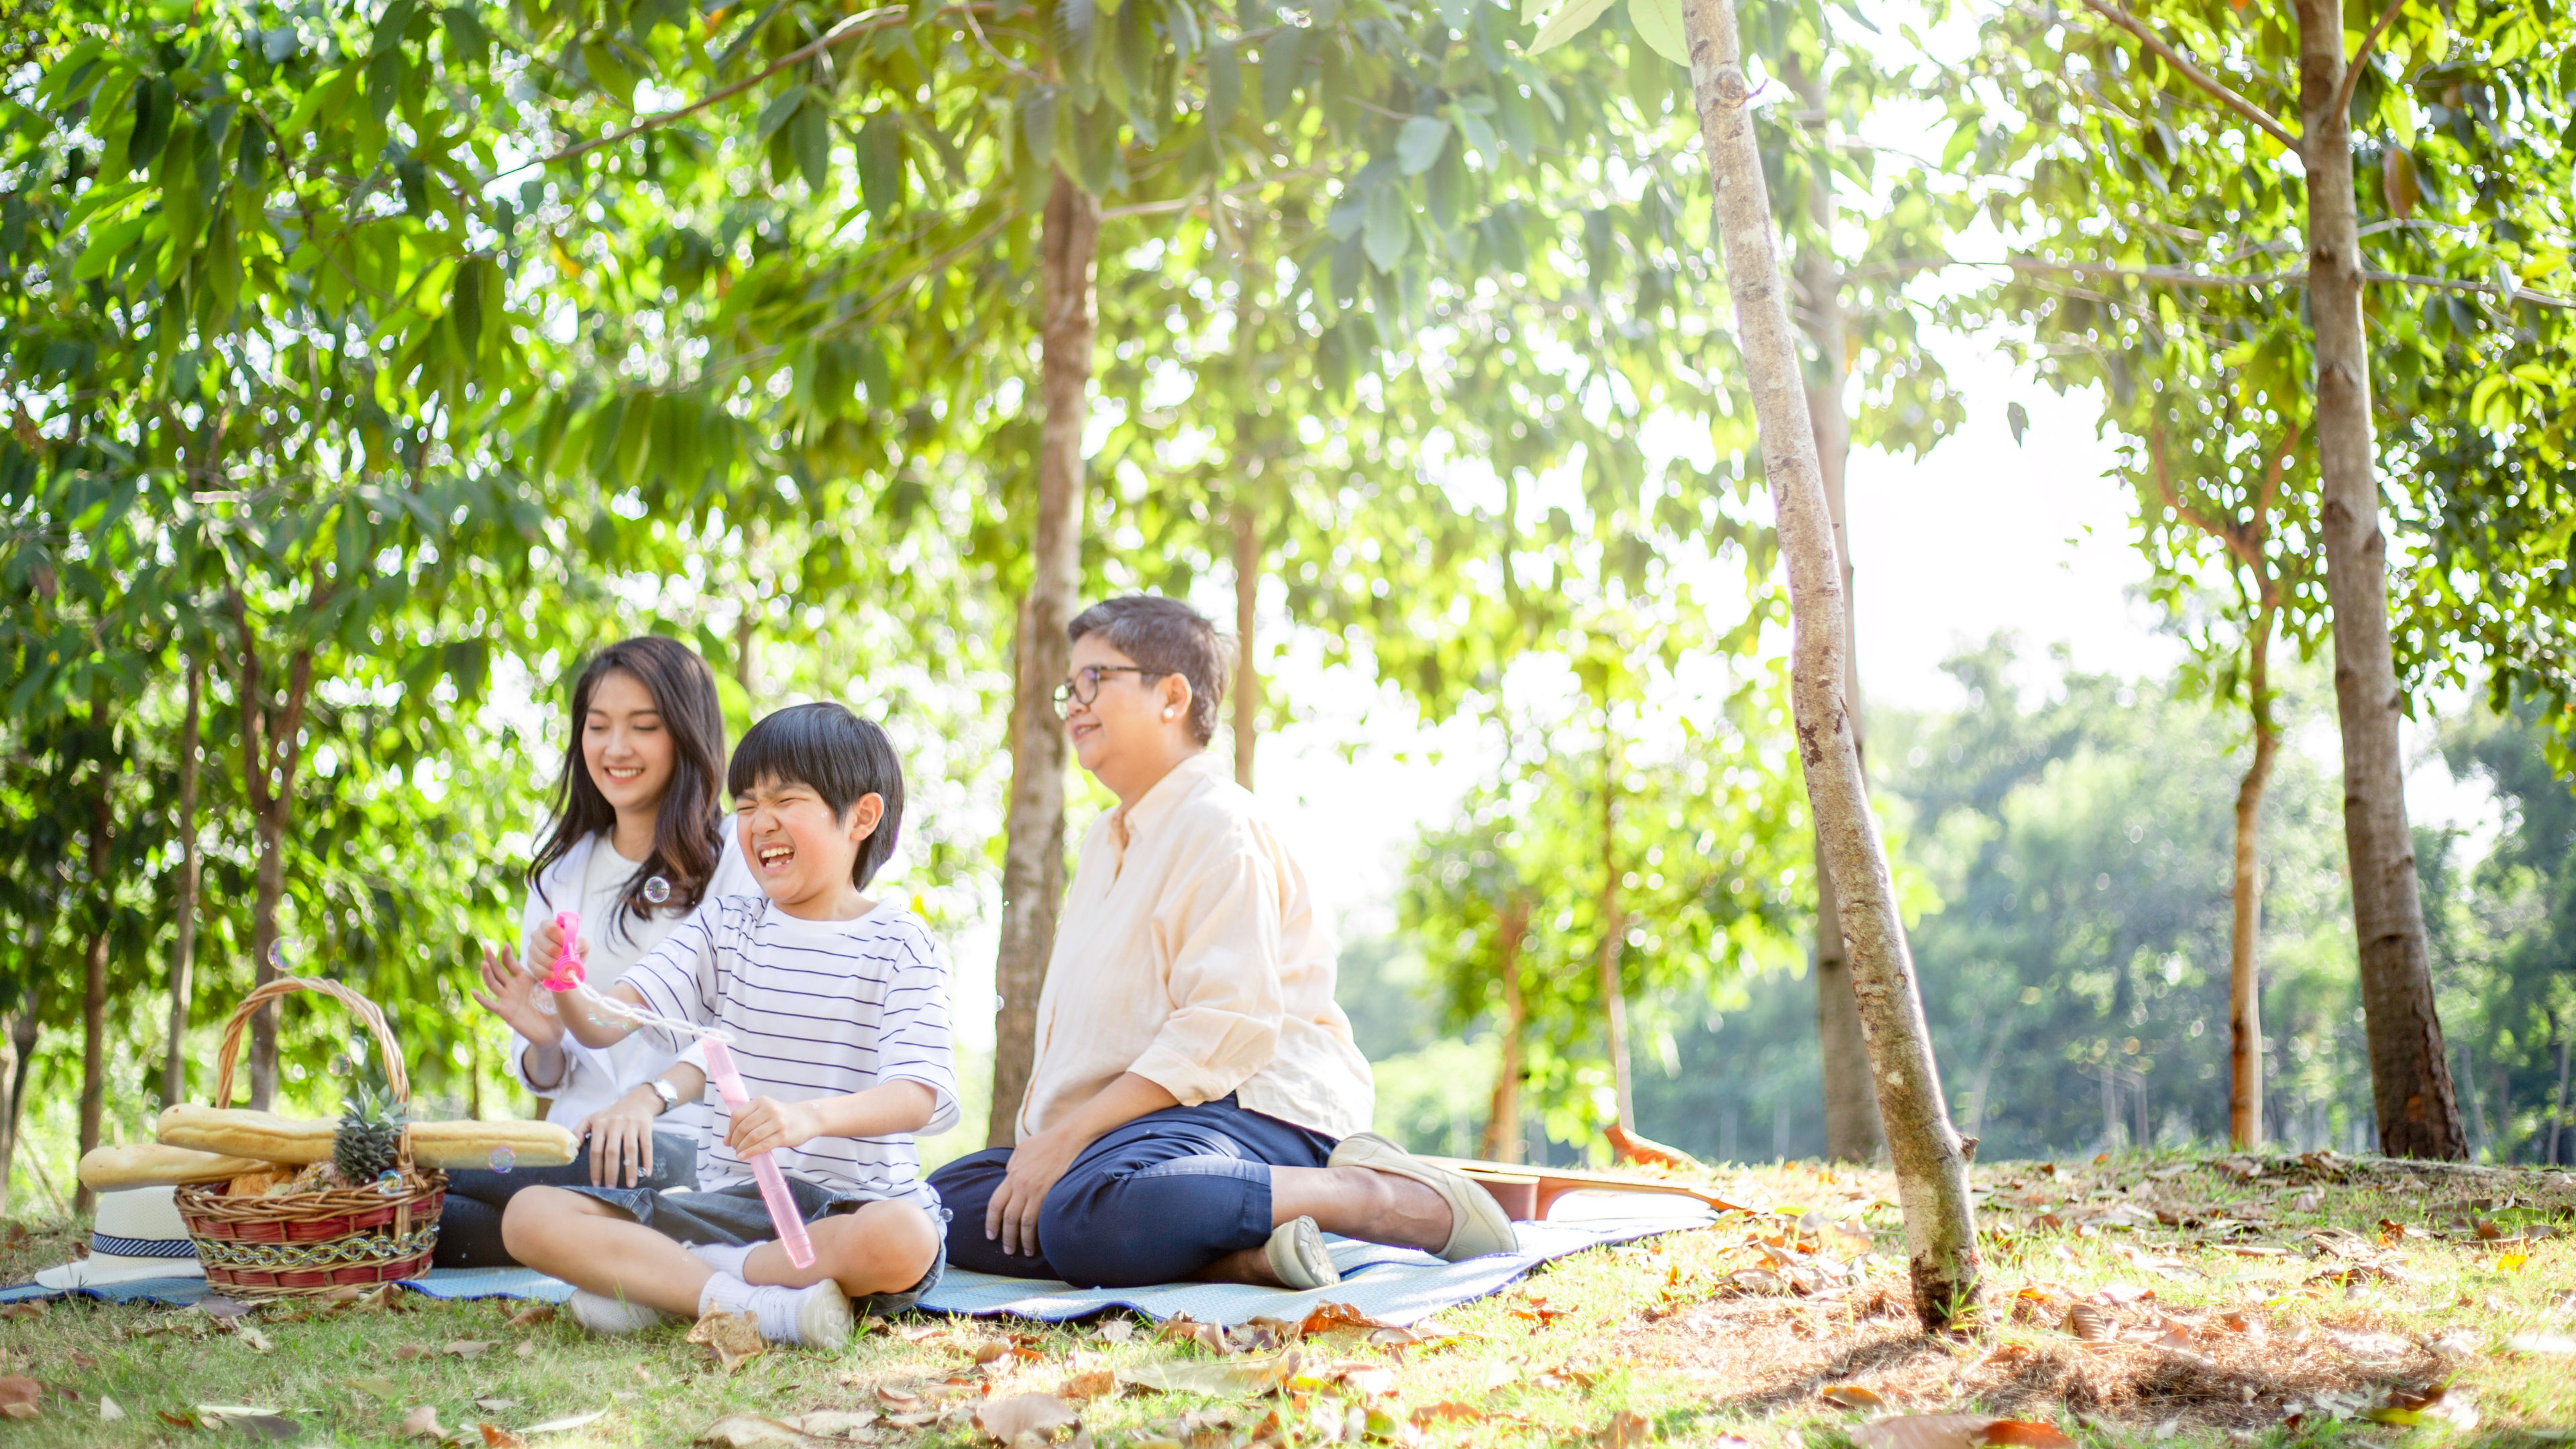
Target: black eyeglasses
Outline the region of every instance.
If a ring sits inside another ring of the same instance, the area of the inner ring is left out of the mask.
[[[1094,666],[1078,669],[1069,681],[1056,689],[1052,696],[1057,712],[1062,716],[1074,705],[1088,706],[1097,700],[1102,676],[1121,673],[1131,673],[1148,678],[1159,678],[1169,673],[1137,666]]]

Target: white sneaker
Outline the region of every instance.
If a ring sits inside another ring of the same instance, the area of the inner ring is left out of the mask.
[[[758,1320],[765,1338],[827,1350],[837,1350],[850,1339],[855,1324],[852,1303],[844,1290],[833,1280],[828,1279],[803,1289],[775,1286],[758,1289]],[[780,1333],[773,1328],[792,1326],[792,1332]]]
[[[670,1316],[651,1307],[604,1295],[576,1289],[568,1304],[574,1318],[589,1331],[606,1335],[632,1334],[661,1324]]]

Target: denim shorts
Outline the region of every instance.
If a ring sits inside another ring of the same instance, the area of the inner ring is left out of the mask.
[[[583,1183],[566,1189],[620,1208],[635,1219],[684,1244],[752,1245],[773,1241],[778,1234],[756,1183],[743,1182],[712,1189],[672,1192],[648,1188],[594,1187]],[[947,1262],[946,1223],[950,1213],[942,1206],[930,1210],[939,1244],[932,1264],[917,1283],[902,1292],[867,1295],[852,1301],[856,1314],[886,1316],[910,1309],[942,1278]],[[834,1192],[792,1175],[785,1180],[804,1221],[809,1224],[884,1199]]]

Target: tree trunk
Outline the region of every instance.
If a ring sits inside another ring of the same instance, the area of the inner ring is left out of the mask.
[[[1042,223],[1042,422],[1031,578],[1019,611],[1012,726],[1013,766],[1003,877],[1004,904],[996,972],[996,1048],[987,1145],[1011,1146],[1032,1063],[1036,1004],[1042,988],[1064,882],[1064,808],[1067,741],[1051,697],[1065,675],[1069,650],[1066,632],[1078,588],[1084,463],[1081,452],[1094,341],[1091,288],[1099,219],[1098,202],[1059,171],[1054,176]]]
[[[36,1019],[36,998],[30,992],[14,1011],[0,1011],[0,1217],[8,1217],[8,1169],[18,1155],[18,1093],[25,1084],[17,1062],[23,1057],[33,1057],[33,1049],[18,1048],[18,1024]]]
[[[2566,1126],[2570,1073],[2570,1042],[2553,1011],[2550,1018],[2558,1052],[2558,1073],[2555,1095],[2549,1119],[2548,1151],[2545,1160],[2552,1165],[2564,1165],[2568,1160],[2566,1148]]]
[[[1246,790],[1253,789],[1260,678],[1256,669],[1256,608],[1261,569],[1261,551],[1255,505],[1244,493],[1250,481],[1239,477],[1230,510],[1234,555],[1237,651],[1232,712],[1235,781]]]
[[[1495,941],[1495,964],[1503,1000],[1500,1054],[1481,1154],[1487,1160],[1516,1164],[1522,1160],[1523,1152],[1520,1094],[1525,1065],[1526,1006],[1520,979],[1520,953],[1527,927],[1529,904],[1526,896],[1515,893],[1498,918]]]
[[[1845,691],[1846,597],[1779,273],[1776,241],[1731,0],[1686,0],[1684,11],[1695,101],[1714,192],[1718,233],[1789,581],[1793,617],[1792,700],[1805,783],[1831,877],[1905,1225],[1915,1309],[1926,1329],[1940,1329],[1979,1304],[1981,1284],[1965,1152],[1948,1115],[1908,954],[1889,867],[1869,804]]]
[[[2344,776],[2344,815],[2361,984],[2381,1150],[2392,1156],[2463,1159],[2466,1146],[2429,974],[2429,952],[2404,796],[2400,732],[2401,698],[2394,668],[2387,603],[2386,540],[2379,523],[2362,271],[2347,108],[2333,104],[2344,75],[2343,5],[2332,0],[2296,0],[2301,35],[2300,98],[2309,226],[2308,290],[2315,335],[2316,432],[2322,480],[2322,514]]]
[[[284,701],[273,729],[268,720],[257,648],[257,635],[238,592],[227,598],[239,638],[239,688],[246,799],[256,840],[252,939],[255,989],[282,975],[278,912],[284,894],[283,854],[300,752],[301,717],[311,684],[313,656],[309,645],[292,654]],[[250,1107],[266,1111],[273,1103],[278,1072],[277,1005],[271,1001],[254,1013],[250,1025]]]
[[[1600,937],[1596,957],[1597,983],[1601,994],[1606,1043],[1613,1074],[1615,1112],[1612,1139],[1622,1158],[1628,1156],[1624,1140],[1636,1135],[1626,1006],[1620,970],[1625,917],[1620,895],[1620,875],[1615,848],[1617,769],[1616,737],[1611,733],[1608,704],[1605,698],[1601,755],[1599,863],[1603,875],[1598,903]]]
[[[1245,254],[1239,266],[1233,322],[1243,404],[1234,418],[1233,478],[1229,508],[1233,547],[1237,654],[1232,711],[1235,781],[1246,790],[1254,789],[1260,689],[1256,649],[1257,599],[1262,566],[1259,508],[1254,492],[1262,464],[1257,438],[1259,357],[1257,347],[1257,318],[1252,299],[1256,266],[1248,237],[1244,238]]]
[[[113,822],[109,775],[104,757],[92,799],[88,846],[88,868],[98,914],[85,958],[82,1059],[82,1088],[78,1106],[78,1150],[83,1156],[100,1144],[104,1116],[107,974],[115,908],[113,882],[109,875]],[[88,1212],[96,1197],[86,1185],[76,1186],[74,1211]],[[109,739],[104,719],[94,719],[103,756]]]
[[[179,889],[173,908],[176,928],[171,967],[169,1034],[163,1072],[162,1105],[178,1104],[186,1099],[186,1034],[191,1013],[193,961],[200,869],[196,821],[200,715],[204,670],[203,660],[191,658],[186,667],[186,699],[179,753],[179,795],[177,827],[182,849]]]
[[[1815,848],[1818,906],[1815,922],[1814,975],[1827,1159],[1858,1162],[1873,1159],[1884,1147],[1884,1137],[1851,983],[1848,956],[1837,919],[1837,902],[1824,866],[1821,835]],[[1848,366],[1838,264],[1822,239],[1800,247],[1795,263],[1805,305],[1801,315],[1817,364],[1806,376],[1807,404],[1846,600],[1852,599],[1853,567],[1849,544],[1845,483],[1850,437],[1843,399],[1843,382]],[[1857,666],[1855,609],[1845,608],[1844,689],[1855,747],[1866,766],[1866,727]],[[1820,166],[1812,168],[1807,199],[1809,227],[1820,239],[1829,232],[1833,211],[1830,175]],[[1793,67],[1786,78],[1821,128],[1827,101],[1820,83],[1801,67]]]
[[[2274,614],[2269,606],[2261,608],[2250,636],[2248,685],[2253,733],[2253,759],[2241,781],[2235,809],[2230,996],[2231,1081],[2230,1136],[2233,1147],[2248,1151],[2262,1145],[2263,1042],[2260,1015],[2259,936],[2261,922],[2260,813],[2279,738],[2268,692],[2268,649]]]

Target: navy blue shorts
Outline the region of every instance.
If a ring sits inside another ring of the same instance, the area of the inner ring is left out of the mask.
[[[1008,1254],[984,1230],[987,1207],[1006,1174],[1012,1148],[988,1149],[951,1161],[929,1179],[953,1215],[947,1226],[947,1259],[969,1270],[1023,1278],[1056,1278],[1081,1287],[1128,1287],[1188,1280],[1228,1253],[1263,1245],[1272,1230],[1272,1167],[1322,1168],[1337,1139],[1242,1107],[1229,1097],[1145,1114],[1103,1135],[1076,1157],[1040,1207],[1038,1255]]]

